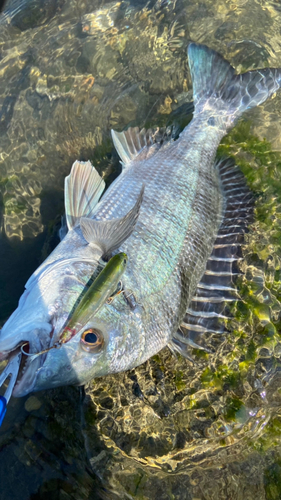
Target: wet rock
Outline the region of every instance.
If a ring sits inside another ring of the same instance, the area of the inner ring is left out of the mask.
[[[27,30],[31,28],[35,28],[44,24],[50,20],[59,10],[63,6],[64,0],[28,0],[22,3],[20,10],[19,11],[17,7],[20,2],[18,0],[9,5],[9,9],[3,13],[11,20],[11,24],[16,27],[23,31]]]

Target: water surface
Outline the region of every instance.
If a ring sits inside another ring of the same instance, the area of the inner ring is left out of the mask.
[[[195,365],[175,357],[166,349],[135,370],[93,381],[85,389],[63,388],[12,400],[0,434],[0,499],[50,499],[169,499],[216,500],[261,499],[278,500],[281,496],[281,396],[280,392],[281,230],[281,99],[280,95],[248,113],[223,142],[219,152],[236,158],[256,196],[255,220],[246,239],[243,251],[245,258],[238,284],[242,300],[233,307],[233,318],[228,323],[229,333],[223,338],[210,337],[208,341],[215,354],[194,350]],[[280,3],[254,0],[190,2],[186,0],[141,2],[137,1],[116,2],[53,0],[29,0],[22,4],[11,0],[0,18],[0,291],[0,319],[2,324],[14,309],[30,274],[58,243],[58,231],[63,210],[63,181],[73,161],[90,159],[108,184],[120,173],[119,162],[110,139],[110,128],[121,130],[127,125],[152,126],[171,124],[182,127],[190,120],[191,84],[186,55],[188,41],[204,43],[222,53],[239,72],[266,66],[281,67],[280,33],[281,29]]]

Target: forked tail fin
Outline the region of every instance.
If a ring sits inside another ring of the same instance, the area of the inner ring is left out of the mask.
[[[226,130],[231,128],[244,111],[260,104],[279,89],[281,85],[281,69],[268,68],[250,71],[239,75],[236,74],[234,69],[223,57],[213,50],[203,45],[191,43],[188,48],[189,65],[193,84],[193,90],[195,110],[194,116],[206,111],[209,117],[214,119],[209,124],[222,126]]]

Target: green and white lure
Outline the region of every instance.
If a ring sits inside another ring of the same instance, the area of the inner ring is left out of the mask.
[[[55,348],[60,348],[63,344],[67,342],[76,334],[93,318],[95,314],[108,300],[113,298],[127,265],[127,255],[124,253],[119,253],[111,258],[104,268],[95,279],[81,299],[63,330],[59,340],[49,348],[36,353],[28,353],[24,351],[25,343],[21,347],[21,352],[33,359]],[[81,345],[84,350],[91,351],[96,350],[102,346],[103,340],[98,330],[92,329],[86,329],[81,336]]]

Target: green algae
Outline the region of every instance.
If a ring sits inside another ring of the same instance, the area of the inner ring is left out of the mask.
[[[279,500],[281,497],[281,460],[280,456],[275,458],[275,462],[265,469],[264,476],[264,481],[266,496],[267,500]]]
[[[204,370],[201,376],[201,380],[202,384],[206,387],[213,387],[219,389],[227,389],[225,388],[235,389],[239,385],[240,379],[240,375],[239,371],[231,369],[227,364],[223,364],[218,366],[216,370],[212,371],[209,367]]]
[[[226,421],[233,421],[237,420],[237,416],[238,417],[238,419],[242,412],[242,408],[244,408],[244,404],[243,401],[236,396],[232,396],[234,397],[227,397],[225,405],[224,414]]]
[[[184,374],[183,371],[180,371],[175,373],[174,381],[177,389],[179,391],[185,388],[186,386],[186,382],[182,379],[184,378]]]
[[[208,354],[207,352],[201,349],[193,349],[192,351],[192,355],[197,358],[200,359],[207,360],[209,355]]]
[[[277,211],[281,212],[279,203],[281,199],[281,153],[272,150],[271,144],[265,139],[262,140],[251,134],[251,121],[243,121],[238,124],[223,140],[218,149],[218,154],[233,157],[236,163],[240,167],[246,178],[248,184],[254,193],[266,193],[262,203],[256,206],[255,215],[256,219],[262,222],[266,222],[270,221],[271,225],[276,221],[271,218]]]
[[[273,449],[280,444],[281,424],[281,419],[279,415],[274,415],[269,421],[263,430],[263,434],[257,437],[255,441],[251,443],[251,447],[256,450],[263,454],[269,450]]]

